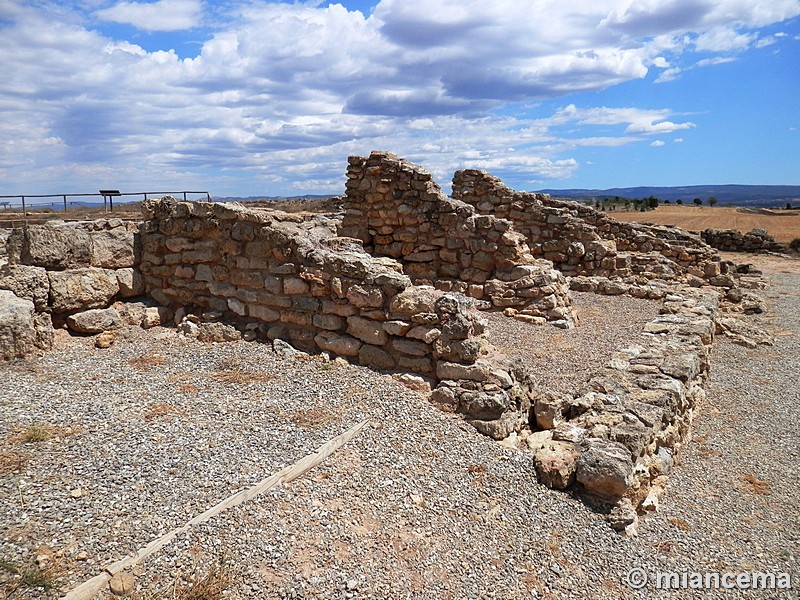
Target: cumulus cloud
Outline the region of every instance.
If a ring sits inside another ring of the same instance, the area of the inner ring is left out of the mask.
[[[664,141],[660,140],[655,140],[649,144],[652,147],[661,147],[667,144]]]
[[[756,29],[800,14],[798,0],[720,0],[713,2],[690,0],[599,0],[590,3],[463,0],[381,0],[369,15],[334,4],[228,0],[219,6],[199,0],[31,2],[8,0],[0,3],[0,61],[5,67],[0,89],[0,180],[4,186],[61,186],[115,175],[123,182],[176,181],[205,187],[211,174],[220,188],[246,180],[287,190],[310,185],[341,189],[343,156],[387,148],[424,163],[436,174],[447,179],[455,167],[478,166],[512,173],[525,180],[567,177],[580,166],[571,153],[576,148],[621,146],[696,127],[669,109],[577,106],[566,99],[559,110],[538,107],[578,92],[602,90],[619,83],[645,78],[652,69],[661,70],[658,81],[668,81],[687,69],[708,67],[728,60],[765,37]],[[110,23],[128,24],[144,32],[197,30],[202,43],[199,53],[187,59],[168,47],[155,51],[138,37],[123,40]]]
[[[101,20],[130,25],[144,31],[162,31],[166,32],[190,29],[199,26],[202,13],[201,0],[159,0],[155,2],[120,2],[110,7],[95,11],[95,16]]]

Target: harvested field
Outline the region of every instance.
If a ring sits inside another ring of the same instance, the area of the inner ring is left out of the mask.
[[[755,228],[764,229],[774,237],[777,241],[787,243],[800,236],[800,210],[790,210],[750,209],[731,207],[724,207],[661,205],[656,210],[643,213],[639,212],[614,212],[610,215],[621,221],[654,223],[660,225],[674,225],[686,230],[699,231],[707,228],[722,229],[732,229],[747,232]]]
[[[422,397],[374,371],[311,357],[279,359],[266,344],[238,342],[206,345],[182,338],[171,329],[129,330],[109,350],[94,349],[91,338],[60,338],[57,348],[42,359],[0,364],[0,580],[0,596],[17,599],[54,598],[217,502],[293,462],[362,419],[371,418],[371,425],[323,464],[297,480],[239,506],[186,533],[134,569],[137,599],[204,598],[199,591],[225,587],[225,598],[596,598],[609,600],[655,598],[791,598],[791,593],[760,591],[725,592],[630,590],[624,579],[634,566],[649,572],[798,572],[800,519],[797,433],[800,405],[796,382],[800,376],[800,262],[771,259],[760,261],[773,285],[767,291],[771,312],[757,319],[777,336],[775,347],[750,351],[721,339],[716,342],[708,397],[695,422],[695,434],[672,475],[659,512],[644,521],[639,538],[623,538],[578,498],[538,484],[531,455],[491,441],[454,416],[439,412]],[[577,301],[588,336],[513,322],[507,347],[534,350],[539,372],[561,378],[572,352],[580,354],[592,343],[593,360],[577,371],[579,380],[607,350],[630,339],[632,325],[654,309],[651,302],[577,294]],[[20,437],[37,426],[55,435]]]

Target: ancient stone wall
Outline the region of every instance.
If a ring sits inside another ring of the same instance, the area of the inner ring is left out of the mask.
[[[142,261],[140,267],[149,297],[182,312],[216,312],[226,321],[254,330],[270,340],[282,339],[303,350],[329,352],[360,364],[383,370],[417,373],[448,389],[436,396],[452,410],[465,414],[488,433],[503,437],[521,420],[526,420],[530,404],[530,386],[525,373],[492,349],[483,336],[483,322],[466,297],[425,286],[414,286],[395,259],[366,255],[357,239],[335,237],[330,223],[323,216],[308,221],[285,213],[248,209],[234,205],[178,202],[170,198],[145,202],[146,220],[142,233]]]
[[[370,254],[395,258],[402,263],[405,273],[415,282],[433,284],[440,290],[462,292],[471,297],[486,299],[495,307],[516,307],[524,314],[570,323],[571,319],[570,303],[565,278],[548,262],[537,260],[531,255],[524,236],[515,230],[511,221],[491,214],[478,214],[473,206],[447,197],[424,169],[386,152],[373,152],[368,158],[352,156],[348,159],[346,212],[339,234],[360,239]]]
[[[640,283],[653,278],[675,278],[687,273],[703,278],[705,264],[715,260],[715,252],[697,237],[677,229],[620,222],[590,207],[573,202],[558,201],[546,195],[511,190],[496,177],[480,170],[462,170],[455,174],[453,180],[453,196],[475,207],[479,213],[496,215],[513,222],[515,229],[525,235],[532,254],[552,261],[558,270],[569,276],[575,275],[638,279]]]
[[[120,300],[133,298],[144,294],[143,282],[135,267],[138,262],[138,223],[125,222],[119,219],[103,219],[97,221],[74,223],[55,222],[45,225],[34,225],[13,229],[7,239],[8,262],[0,267],[0,290],[6,290],[22,301],[29,302],[35,317],[31,317],[37,330],[49,329],[49,335],[37,334],[37,344],[27,344],[12,352],[17,357],[32,355],[48,349],[52,341],[52,321],[57,326],[64,324],[77,333],[94,333],[122,326],[130,315],[109,307]],[[157,307],[140,304],[140,325],[146,309],[157,313]],[[20,310],[16,319],[24,312],[18,302],[13,302]],[[150,322],[156,321],[156,315],[150,315]]]
[[[754,229],[746,233],[735,230],[706,229],[700,234],[705,243],[719,250],[735,252],[753,252],[766,251],[786,253],[788,249],[786,245],[778,242],[763,229]]]
[[[619,504],[611,516],[612,523],[621,529],[636,522],[636,509],[643,511],[656,509],[674,458],[686,439],[697,404],[704,396],[703,384],[707,378],[720,294],[712,288],[697,289],[683,286],[666,295],[660,316],[646,325],[641,342],[617,352],[614,358],[574,394],[564,395],[542,392],[534,398],[532,416],[541,431],[533,434],[528,443],[534,449],[537,472],[541,480],[550,487],[563,488],[574,484],[593,496]]]

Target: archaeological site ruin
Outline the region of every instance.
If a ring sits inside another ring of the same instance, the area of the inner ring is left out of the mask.
[[[237,204],[180,201],[169,197],[147,200],[139,223],[110,218],[87,222],[33,225],[12,229],[6,243],[7,263],[0,268],[0,353],[5,360],[35,356],[51,348],[54,326],[81,335],[96,335],[98,348],[113,343],[113,331],[125,326],[171,326],[202,343],[241,339],[274,344],[280,351],[324,352],[356,364],[399,375],[404,382],[425,393],[437,407],[461,416],[484,434],[500,440],[525,430],[540,482],[552,488],[577,490],[586,497],[613,506],[608,518],[617,530],[635,527],[639,515],[654,507],[678,452],[689,434],[694,412],[704,392],[715,335],[725,333],[746,344],[769,343],[739,316],[765,309],[756,291],[764,285],[755,268],[723,260],[711,245],[721,234],[704,237],[673,228],[622,223],[590,207],[538,194],[514,191],[486,172],[466,169],[455,173],[449,197],[425,170],[388,152],[374,152],[368,157],[350,156],[342,213],[322,215],[296,214]],[[623,347],[584,384],[567,395],[535,387],[520,360],[504,355],[487,341],[485,311],[493,311],[534,326],[570,329],[582,326],[570,299],[572,291],[660,300],[662,313],[644,327],[646,343]]]

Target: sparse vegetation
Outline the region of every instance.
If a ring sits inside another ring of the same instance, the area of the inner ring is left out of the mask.
[[[11,576],[5,585],[3,590],[9,599],[16,591],[24,588],[29,589],[38,589],[49,590],[55,587],[56,583],[53,574],[46,570],[33,566],[18,566],[11,560],[5,557],[0,557],[0,573],[4,573]]]
[[[129,360],[127,364],[138,370],[146,370],[156,366],[164,365],[167,361],[160,355],[154,354],[152,355],[143,355]]]
[[[0,476],[6,475],[12,473],[22,470],[29,460],[30,456],[26,454],[14,451],[0,451]]]
[[[789,245],[792,250],[796,252],[800,252],[800,237],[796,238],[794,238],[790,243]]]
[[[223,555],[203,576],[191,583],[186,585],[175,584],[173,596],[174,600],[218,600],[224,597],[224,593],[232,584],[233,578],[227,567],[226,561]]]
[[[68,428],[42,423],[32,423],[18,430],[9,440],[25,443],[40,443],[56,437],[72,435],[76,432]]]
[[[159,402],[151,404],[143,416],[146,420],[150,420],[162,416],[173,414],[178,414],[180,411],[174,406],[165,402]]]
[[[750,491],[755,494],[764,495],[771,495],[771,486],[768,481],[761,480],[751,474],[747,474],[743,479],[750,487]]]

